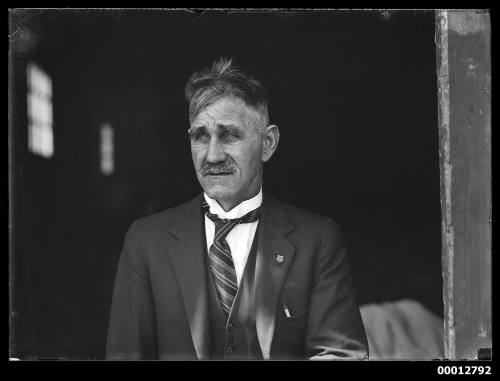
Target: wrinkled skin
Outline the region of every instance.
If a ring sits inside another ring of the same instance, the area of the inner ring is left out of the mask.
[[[190,134],[192,157],[197,177],[204,191],[211,198],[217,200],[224,210],[228,211],[243,201],[253,197],[258,193],[262,185],[263,173],[263,163],[269,160],[276,149],[279,139],[279,131],[276,125],[263,126],[262,121],[257,112],[246,106],[244,102],[237,98],[225,97],[208,106],[201,110],[191,123]]]

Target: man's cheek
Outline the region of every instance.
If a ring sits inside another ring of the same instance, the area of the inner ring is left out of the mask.
[[[201,167],[202,161],[203,163],[202,156],[198,153],[194,152],[192,156],[194,164],[196,169],[198,169]]]

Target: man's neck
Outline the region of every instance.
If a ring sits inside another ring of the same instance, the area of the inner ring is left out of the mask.
[[[241,203],[254,197],[260,192],[260,187],[255,193],[241,200],[236,201],[232,200],[216,200],[219,205],[223,208],[225,212],[229,212],[237,206],[241,204]]]
[[[219,215],[220,218],[238,218],[240,214],[245,214],[249,211],[259,206],[262,202],[262,188],[260,188],[257,193],[250,196],[241,201],[236,203],[226,210],[223,204],[220,200],[212,199],[205,193],[205,198],[209,205],[212,213]]]
[[[216,200],[219,205],[227,212],[231,211],[231,210],[242,202],[244,201],[238,202],[227,201],[221,200]]]

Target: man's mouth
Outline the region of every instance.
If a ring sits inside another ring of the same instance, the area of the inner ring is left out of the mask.
[[[231,172],[210,172],[205,175],[206,176],[225,176],[230,175],[233,173]]]

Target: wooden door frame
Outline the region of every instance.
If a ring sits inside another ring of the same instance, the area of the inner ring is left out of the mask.
[[[492,333],[491,307],[491,208],[492,204],[491,185],[491,92],[490,19],[488,11],[479,10],[452,11],[440,10],[436,12],[436,53],[437,63],[439,142],[441,189],[443,290],[444,306],[444,358],[455,360],[491,359]]]

